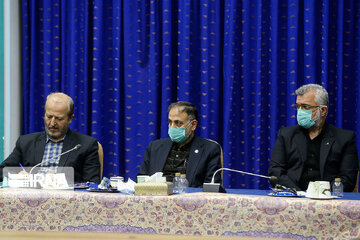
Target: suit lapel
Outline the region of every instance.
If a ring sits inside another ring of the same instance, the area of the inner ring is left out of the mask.
[[[328,157],[331,147],[333,144],[335,140],[335,139],[331,132],[330,131],[326,131],[321,143],[320,152],[320,168],[321,178],[323,179],[326,160]]]
[[[188,163],[186,169],[186,175],[189,182],[191,184],[195,175],[196,170],[199,163],[204,150],[204,145],[199,142],[197,137],[195,135],[191,146],[189,156]]]
[[[307,141],[306,137],[308,137],[304,134],[302,132],[299,128],[295,137],[295,141],[297,145],[296,147],[298,152],[299,152],[302,162],[306,163],[305,162],[307,157]]]
[[[156,171],[160,172],[164,170],[163,169],[165,165],[166,161],[171,149],[172,145],[172,141],[170,139],[166,139],[168,140],[164,142],[162,147],[160,148],[161,150],[161,154],[158,155],[160,159],[155,161],[156,165]]]
[[[307,141],[306,136],[299,127],[296,134],[294,138],[296,145],[296,149],[300,155],[300,158],[303,164],[300,165],[303,166],[304,166],[305,161],[306,163],[307,155]],[[301,168],[300,171],[297,171],[298,173],[297,177],[296,175],[296,180],[299,180],[301,176],[302,170]]]
[[[74,141],[71,137],[71,132],[70,129],[66,136],[64,140],[62,151],[62,153],[69,150],[74,147],[75,147],[76,143]],[[60,167],[64,167],[70,156],[71,156],[72,152],[69,152],[69,153],[62,155],[60,158],[58,166]]]
[[[35,158],[33,164],[34,165],[38,164],[39,163],[43,160],[43,157],[45,149],[46,139],[46,135],[44,131],[37,139],[36,141],[35,150]]]

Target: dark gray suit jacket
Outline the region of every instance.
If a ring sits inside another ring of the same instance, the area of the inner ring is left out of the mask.
[[[76,146],[77,144],[81,144],[80,148],[63,155],[61,157],[59,161],[59,167],[74,167],[74,180],[76,183],[89,181],[99,183],[100,181],[100,165],[99,161],[97,140],[95,138],[73,131],[69,130],[64,140],[62,152],[69,150]],[[38,132],[20,136],[17,141],[16,145],[12,153],[0,165],[0,180],[3,176],[3,168],[7,166],[18,167],[20,162],[25,167],[31,167],[41,162],[43,158],[43,155],[45,150],[46,136],[46,132]]]
[[[204,182],[211,182],[212,177],[214,172],[221,167],[221,151],[220,147],[217,143],[195,136],[190,147],[190,153],[186,170],[186,178],[188,179],[190,187],[202,187]],[[159,139],[150,143],[146,150],[138,175],[151,175],[157,172],[162,172],[173,143],[169,138],[164,139]],[[221,176],[220,172],[215,175],[215,183],[221,183]]]
[[[352,131],[341,129],[326,123],[323,130],[324,134],[321,144],[320,155],[320,168],[321,180],[332,182],[337,177],[341,177],[344,187],[344,191],[352,191],[355,187],[359,165],[358,155],[355,140],[355,135]],[[303,170],[307,154],[307,148],[306,131],[298,125],[284,128],[279,130],[277,139],[272,152],[270,167],[268,172],[269,176],[274,176],[278,177],[279,184],[299,190],[298,184]]]

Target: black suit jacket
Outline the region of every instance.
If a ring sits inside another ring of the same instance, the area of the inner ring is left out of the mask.
[[[320,168],[321,180],[328,181],[332,183],[336,177],[341,177],[344,187],[344,191],[352,191],[355,187],[359,165],[358,155],[355,140],[355,135],[352,131],[341,129],[326,123],[323,129],[324,135],[321,143],[320,156]],[[274,146],[271,158],[270,167],[268,172],[270,176],[274,176],[278,177],[279,184],[289,187],[295,188],[299,190],[298,184],[303,170],[307,154],[307,148],[306,131],[298,125],[280,129],[278,133],[278,137]]]
[[[61,156],[59,162],[59,167],[74,167],[74,180],[76,183],[89,181],[99,183],[100,181],[100,166],[98,152],[98,144],[96,139],[92,137],[73,131],[69,130],[64,140],[62,152],[69,150],[76,146],[77,144],[81,144],[80,148],[70,152]],[[46,132],[38,132],[20,136],[17,141],[16,145],[12,153],[0,165],[0,177],[2,180],[3,170],[4,167],[19,167],[19,162],[25,167],[30,167],[42,162],[46,141]]]
[[[189,157],[186,170],[186,178],[188,179],[190,187],[202,187],[204,182],[211,182],[213,174],[216,170],[222,167],[221,162],[221,151],[220,147],[217,143],[195,136],[191,144]],[[151,175],[157,172],[162,172],[173,143],[169,138],[164,139],[159,139],[150,143],[146,150],[138,175]],[[215,183],[221,183],[221,175],[219,172],[215,177]]]

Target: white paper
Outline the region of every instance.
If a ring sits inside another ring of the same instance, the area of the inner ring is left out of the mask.
[[[145,182],[166,182],[166,177],[163,177],[163,173],[161,172],[156,172],[156,173],[150,176]]]

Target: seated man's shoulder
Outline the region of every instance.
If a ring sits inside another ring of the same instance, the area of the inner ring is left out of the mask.
[[[172,145],[172,142],[170,138],[160,138],[162,139],[157,139],[152,141],[148,144],[147,149],[149,151],[154,151],[158,150],[162,151],[165,148],[167,148]]]
[[[294,133],[301,129],[302,128],[298,126],[300,125],[294,125],[292,126],[280,127],[280,130],[279,128],[278,132],[286,135]]]
[[[335,135],[335,137],[339,136],[340,137],[351,137],[355,135],[355,132],[351,130],[340,128],[330,124],[329,123],[328,127],[331,132]]]
[[[215,140],[214,140],[207,138],[196,137],[195,139],[197,139],[195,140],[201,143],[203,143],[209,146],[213,146],[216,147],[221,145]]]
[[[46,137],[45,132],[35,132],[33,133],[25,134],[20,136],[19,139],[25,141],[29,141],[34,140],[40,137],[40,138],[43,137],[45,138]]]
[[[172,143],[172,142],[170,138],[159,138],[161,139],[156,139],[150,142],[150,145],[155,145],[167,143]]]
[[[72,137],[70,138],[74,138],[81,139],[83,141],[92,142],[96,141],[97,143],[97,139],[91,136],[78,132],[70,130],[67,136]]]

